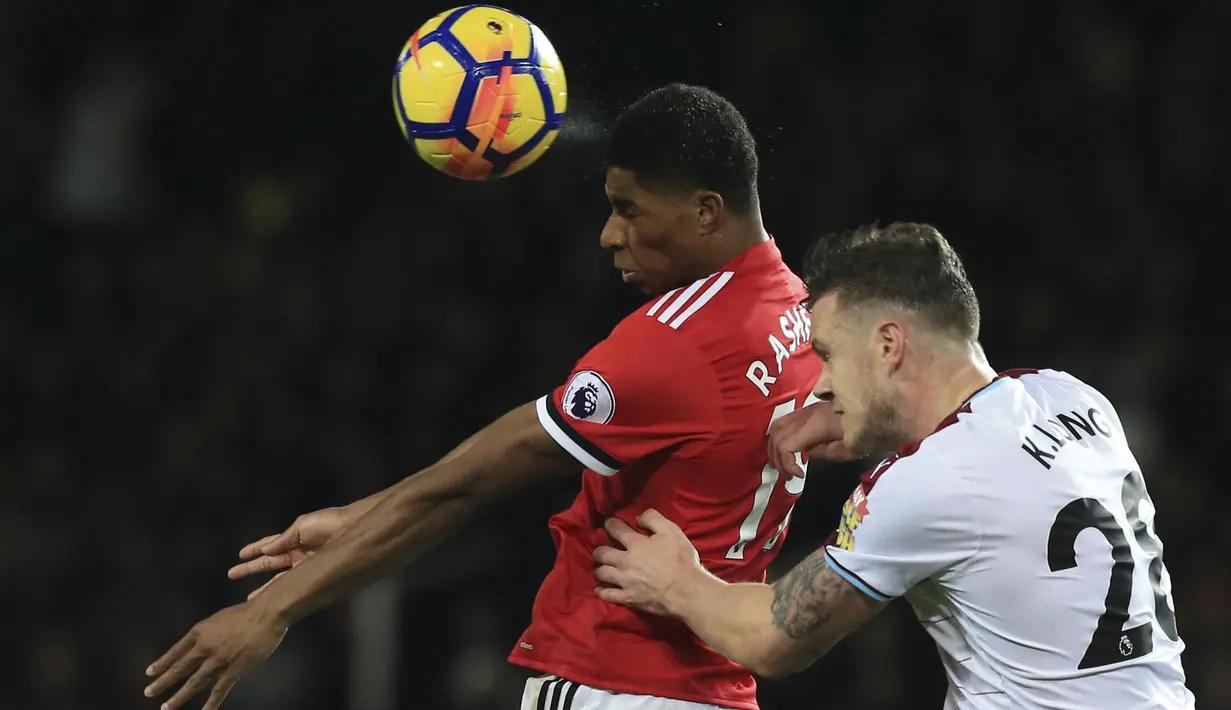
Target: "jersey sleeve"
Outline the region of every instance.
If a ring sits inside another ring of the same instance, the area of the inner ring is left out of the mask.
[[[665,450],[709,441],[717,435],[722,414],[720,385],[712,364],[677,331],[659,332],[620,327],[584,356],[578,363],[567,382],[536,402],[540,423],[555,441],[586,467],[602,475],[611,476],[630,463]]]
[[[826,545],[826,557],[831,569],[869,596],[879,601],[887,601],[900,596],[922,581],[936,576],[972,556],[978,550],[979,536],[972,496],[946,463],[922,451],[909,456],[888,459],[863,477],[860,484],[843,507],[839,526]]]

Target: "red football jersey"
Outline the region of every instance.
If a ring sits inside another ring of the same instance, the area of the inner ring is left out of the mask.
[[[751,247],[717,273],[660,297],[624,319],[611,333],[580,360],[566,384],[538,402],[539,418],[546,430],[585,467],[581,492],[569,509],[553,517],[549,524],[557,550],[556,562],[537,595],[531,621],[509,661],[600,689],[756,710],[756,684],[750,673],[707,647],[680,621],[645,614],[601,601],[595,593],[593,549],[612,542],[602,524],[614,515],[634,526],[639,513],[654,507],[679,525],[695,545],[707,570],[730,582],[764,581],[766,568],[777,553],[804,478],[783,476],[767,464],[767,434],[771,421],[804,405],[822,365],[810,350],[810,316],[801,304],[807,291],[784,263],[774,241]]]

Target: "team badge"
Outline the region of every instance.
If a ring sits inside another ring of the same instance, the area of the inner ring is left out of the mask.
[[[566,414],[575,419],[600,424],[606,424],[612,419],[615,409],[615,400],[611,387],[597,372],[587,370],[579,372],[570,379],[565,388],[562,400],[561,407]]]
[[[841,519],[834,543],[836,547],[848,551],[853,550],[855,543],[854,533],[868,513],[868,502],[863,485],[859,485],[843,506],[842,510]]]

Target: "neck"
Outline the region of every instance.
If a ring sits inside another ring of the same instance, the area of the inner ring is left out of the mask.
[[[748,249],[769,240],[769,236],[763,226],[759,212],[754,210],[752,214],[746,217],[731,218],[714,237],[708,260],[707,273],[712,273],[731,261]]]
[[[916,440],[931,434],[943,420],[965,403],[970,397],[995,379],[996,373],[989,363],[979,343],[968,343],[956,346],[955,350],[938,355],[919,384],[928,390],[917,401],[925,403],[913,416],[912,433]]]

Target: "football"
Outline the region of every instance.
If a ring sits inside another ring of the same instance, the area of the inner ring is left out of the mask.
[[[393,102],[400,129],[422,159],[435,168],[452,176],[472,180],[487,180],[512,175],[537,161],[555,140],[565,115],[567,94],[565,72],[553,46],[539,27],[509,10],[489,5],[467,5],[440,13],[421,26],[406,43],[396,63],[393,81]]]

